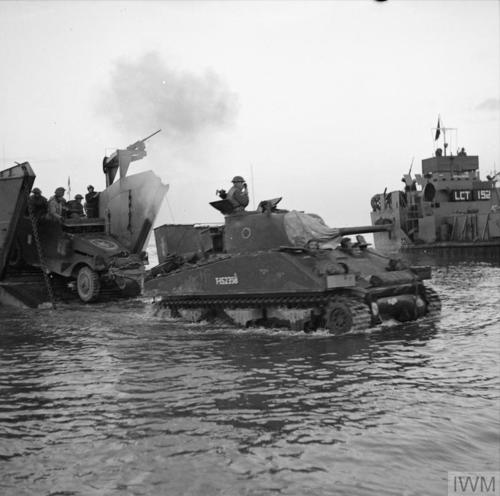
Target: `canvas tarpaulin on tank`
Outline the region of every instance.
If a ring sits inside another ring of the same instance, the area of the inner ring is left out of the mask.
[[[292,211],[285,214],[284,223],[286,233],[289,239],[294,246],[305,246],[309,240],[318,240],[324,242],[331,240],[340,236],[338,229],[327,226],[324,222],[322,218],[314,214],[309,214],[296,211]]]

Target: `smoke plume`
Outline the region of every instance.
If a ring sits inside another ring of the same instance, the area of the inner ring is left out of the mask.
[[[171,140],[186,142],[194,141],[207,130],[227,127],[234,123],[238,107],[236,94],[232,92],[215,72],[208,70],[199,75],[172,69],[163,62],[158,53],[153,52],[144,55],[135,61],[123,60],[117,61],[111,73],[110,85],[101,96],[99,104],[99,112],[110,118],[118,129],[137,136],[142,136],[157,129],[162,128],[162,137]]]
[[[490,98],[483,101],[478,105],[476,106],[476,110],[483,111],[493,111],[497,112],[500,108],[500,100],[495,98]]]

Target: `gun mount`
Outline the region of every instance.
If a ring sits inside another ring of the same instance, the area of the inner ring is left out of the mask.
[[[120,178],[125,177],[128,171],[128,168],[131,162],[142,159],[147,155],[145,147],[145,142],[160,132],[161,132],[161,128],[145,138],[137,141],[123,149],[118,149],[108,157],[104,157],[103,162],[103,171],[106,176],[106,187],[110,186],[113,182],[116,176],[117,171],[120,170]]]

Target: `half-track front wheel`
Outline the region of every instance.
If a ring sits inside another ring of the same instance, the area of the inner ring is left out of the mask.
[[[87,266],[83,266],[79,271],[77,277],[77,288],[78,294],[81,300],[85,302],[90,302],[94,301],[98,298],[100,290],[100,282],[99,275],[93,270]]]

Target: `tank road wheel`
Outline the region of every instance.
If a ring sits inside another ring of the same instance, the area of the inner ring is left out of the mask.
[[[325,312],[325,324],[330,333],[337,335],[343,334],[349,332],[353,325],[353,318],[349,307],[343,301],[331,300],[327,306]]]
[[[79,296],[82,301],[87,302],[91,302],[96,300],[99,294],[100,290],[100,280],[98,274],[88,266],[83,266],[79,271],[77,277],[77,291]]]
[[[441,310],[441,300],[437,292],[432,289],[428,287],[425,287],[424,294],[425,299],[427,303],[427,317],[436,317],[440,314]]]
[[[365,331],[371,326],[372,318],[368,305],[360,298],[354,297],[335,297],[331,299],[325,309],[324,317],[325,321],[325,325],[329,332],[336,335],[344,334],[350,331]]]

